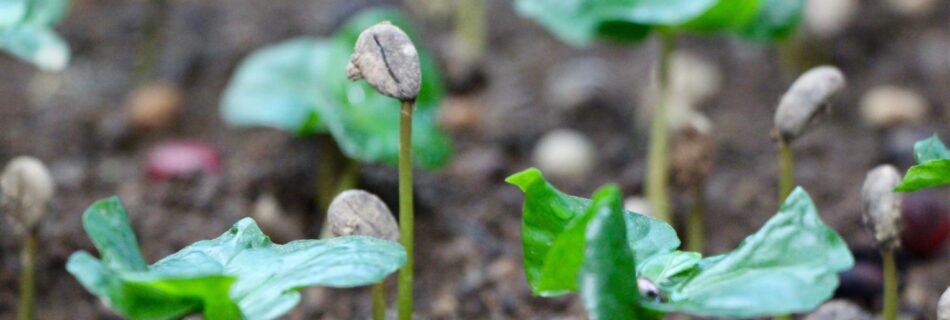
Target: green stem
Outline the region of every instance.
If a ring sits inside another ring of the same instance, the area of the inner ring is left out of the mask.
[[[702,253],[704,249],[704,224],[705,196],[704,183],[701,182],[694,188],[693,203],[687,222],[687,250],[689,251]]]
[[[460,41],[464,43],[471,57],[476,60],[481,59],[484,53],[485,47],[486,30],[485,25],[485,8],[484,0],[460,0],[456,12],[456,35]]]
[[[400,121],[399,174],[399,217],[401,242],[407,252],[407,261],[399,272],[398,291],[398,320],[411,320],[413,312],[413,279],[414,259],[413,232],[414,218],[413,214],[412,163],[412,116],[414,101],[402,101]]]
[[[779,206],[781,206],[787,196],[791,193],[794,186],[794,156],[789,142],[788,142],[783,139],[779,139],[779,174],[780,172],[779,181]]]
[[[893,249],[883,249],[881,253],[882,255],[883,270],[884,276],[884,301],[882,314],[884,320],[895,320],[897,317],[899,307],[898,300],[898,277]]]
[[[377,283],[372,286],[372,295],[373,299],[372,314],[372,320],[384,320],[385,318],[386,307],[385,290],[385,279]]]
[[[788,195],[791,193],[794,186],[794,158],[790,143],[779,137],[779,189],[778,205],[781,207]],[[781,315],[774,318],[776,320],[791,320],[791,315]]]
[[[672,221],[670,215],[670,203],[668,190],[669,152],[668,111],[672,93],[670,86],[671,57],[675,47],[675,37],[671,31],[660,31],[661,50],[659,74],[660,94],[659,105],[654,108],[647,160],[646,195],[655,213],[656,217],[668,223]]]
[[[148,80],[154,78],[158,61],[161,44],[164,36],[163,31],[168,11],[168,0],[151,0],[148,5],[142,35],[142,41],[139,50],[135,68],[135,79],[140,83]]]
[[[35,318],[34,314],[35,310],[34,306],[35,300],[35,269],[37,241],[37,233],[35,228],[31,228],[26,235],[21,254],[21,266],[22,268],[20,278],[20,302],[18,320],[31,320]]]

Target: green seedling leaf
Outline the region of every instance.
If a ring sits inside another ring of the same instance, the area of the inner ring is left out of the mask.
[[[353,82],[347,80],[345,70],[359,32],[378,22],[387,20],[403,29],[412,37],[411,29],[397,10],[375,9],[363,12],[353,17],[331,38],[298,38],[259,50],[241,64],[222,97],[221,111],[226,123],[237,126],[265,126],[305,135],[320,133],[330,133],[347,156],[365,162],[380,162],[392,165],[398,162],[398,143],[400,102],[376,93],[365,81]],[[451,140],[437,128],[437,107],[443,96],[442,82],[435,64],[427,53],[418,46],[424,82],[416,102],[413,125],[413,157],[416,165],[430,169],[446,164],[452,152]]]
[[[895,188],[895,191],[902,192],[911,192],[929,188],[942,186],[950,184],[950,159],[942,159],[938,160],[931,160],[924,163],[911,167],[904,176],[903,182]]]
[[[935,134],[929,138],[916,142],[914,146],[914,156],[918,164],[923,164],[929,161],[935,160],[950,159],[950,152],[937,134]]]
[[[950,184],[950,152],[938,136],[935,133],[932,137],[916,142],[914,146],[914,156],[918,164],[910,168],[904,176],[902,183],[896,187],[895,191],[902,192],[910,192]]]
[[[805,0],[595,0],[591,1],[579,0],[558,1],[554,0],[518,0],[515,4],[519,14],[534,19],[563,41],[576,46],[586,45],[596,39],[605,39],[625,41],[641,41],[654,29],[663,29],[675,32],[721,33],[733,34],[756,40],[775,40],[788,35],[798,25]]]
[[[6,0],[0,2],[0,49],[22,60],[32,63],[44,71],[58,71],[64,69],[68,61],[70,53],[67,44],[52,30],[52,26],[59,22],[66,13],[68,5],[67,0]]]
[[[660,286],[666,286],[670,283],[670,278],[690,269],[696,265],[702,258],[701,254],[694,252],[675,251],[667,253],[654,255],[640,264],[637,269],[637,274],[642,277],[646,277],[655,283]]]
[[[636,267],[626,234],[625,220],[619,190],[614,186],[607,186],[595,192],[592,203],[585,214],[589,219],[585,236],[586,246],[582,248],[584,261],[580,272],[579,287],[590,319],[638,319],[645,320],[662,318],[662,314],[653,312],[640,307],[637,280],[632,274],[636,271]]]
[[[737,29],[741,35],[748,39],[757,40],[777,40],[785,38],[791,35],[798,25],[803,15],[805,0],[759,0],[762,2],[759,6],[756,14],[746,25]]]
[[[406,259],[406,252],[398,243],[367,237],[344,237],[327,240],[300,240],[281,245],[272,243],[250,218],[243,219],[218,238],[197,242],[149,266],[144,262],[126,213],[117,197],[96,202],[83,216],[84,227],[101,255],[101,261],[86,252],[73,253],[67,264],[67,269],[88,290],[124,316],[135,319],[171,319],[194,313],[202,313],[206,319],[273,319],[291,310],[300,300],[298,289],[309,286],[352,287],[375,283],[402,266]]]
[[[852,255],[839,235],[821,222],[814,204],[803,189],[797,188],[786,200],[780,211],[758,231],[747,238],[732,252],[702,259],[699,253],[675,251],[680,243],[670,226],[650,218],[628,212],[623,213],[628,248],[634,257],[636,276],[649,279],[661,288],[662,301],[640,301],[641,307],[658,312],[684,312],[701,316],[746,318],[809,311],[830,298],[838,283],[837,274],[852,267],[854,263]],[[576,280],[591,257],[583,250],[590,250],[590,229],[595,217],[589,200],[566,195],[551,186],[537,169],[529,169],[508,178],[508,182],[521,188],[525,195],[523,222],[523,246],[526,276],[535,294],[554,295],[578,290],[566,281]]]
[[[525,272],[534,294],[545,296],[559,295],[577,289],[577,273],[583,263],[583,251],[587,225],[593,215],[585,215],[591,205],[591,200],[566,195],[549,184],[539,170],[531,168],[511,176],[506,181],[520,188],[525,194],[523,213],[523,248]],[[681,244],[672,227],[660,221],[626,210],[623,215],[628,243],[635,257],[635,261],[644,261],[654,255],[671,252]]]
[[[729,253],[704,259],[684,276],[673,278],[667,301],[657,306],[656,310],[684,312],[703,316],[744,318],[803,312],[812,310],[831,297],[838,284],[838,273],[854,266],[853,257],[846,244],[836,232],[822,223],[811,199],[803,189],[797,188],[789,196],[777,214],[758,231],[744,240],[736,249]]]

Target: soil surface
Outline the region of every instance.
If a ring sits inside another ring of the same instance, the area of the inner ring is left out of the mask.
[[[444,65],[460,61],[453,44],[451,12],[436,1],[409,0],[404,3],[346,0],[299,1],[281,0],[169,0],[153,78],[181,86],[185,108],[172,127],[162,130],[130,130],[126,98],[141,82],[135,75],[150,14],[147,1],[74,0],[70,14],[57,28],[73,49],[74,58],[65,72],[48,75],[2,54],[0,63],[0,164],[22,153],[38,157],[50,167],[58,188],[51,215],[40,224],[38,319],[108,319],[117,318],[65,271],[65,261],[76,250],[95,251],[79,223],[82,212],[96,200],[117,194],[125,203],[147,260],[153,262],[197,240],[217,237],[241,217],[250,215],[257,198],[274,194],[287,221],[304,221],[317,210],[314,200],[320,143],[315,138],[297,137],[271,129],[234,129],[223,124],[218,111],[220,95],[238,63],[256,48],[298,36],[326,36],[361,8],[387,4],[400,6],[410,12],[426,42]],[[521,193],[502,179],[532,165],[533,146],[546,131],[568,127],[589,136],[597,151],[595,170],[581,179],[553,179],[565,192],[586,197],[602,184],[617,183],[626,195],[641,195],[647,134],[639,102],[659,52],[655,38],[637,45],[600,44],[578,49],[557,41],[533,21],[519,17],[507,0],[488,1],[489,46],[479,70],[484,81],[469,81],[460,76],[451,77],[453,93],[444,110],[467,110],[468,125],[447,127],[457,147],[453,162],[438,172],[416,171],[417,316],[428,319],[584,319],[583,305],[575,294],[553,299],[532,297],[521,267]],[[721,37],[680,37],[678,48],[715,63],[722,72],[721,91],[700,104],[713,125],[719,153],[707,186],[708,255],[727,252],[776,212],[777,148],[770,135],[777,100],[801,69],[795,64],[833,63],[848,76],[849,85],[820,123],[795,143],[797,183],[809,190],[825,222],[840,232],[854,251],[872,251],[872,239],[861,223],[860,187],[868,169],[888,161],[904,170],[912,163],[911,142],[934,132],[950,138],[950,2],[941,1],[936,10],[915,18],[900,16],[879,1],[862,1],[853,22],[837,36],[821,39],[803,33],[794,42],[808,51],[809,62],[787,58],[791,49]],[[212,144],[222,155],[220,174],[157,182],[145,174],[146,153],[159,142],[193,138]],[[911,319],[933,319],[938,296],[950,283],[950,247],[928,258],[903,257],[902,306]],[[865,90],[886,83],[918,90],[931,106],[924,121],[890,129],[875,129],[860,120],[859,102]],[[309,289],[288,319],[364,319],[369,317],[369,288],[351,289]],[[0,223],[0,319],[13,319],[16,313],[21,236],[6,219]],[[556,107],[551,88],[558,67],[578,63],[581,58],[608,66],[603,73],[569,73],[561,77],[592,77],[597,86],[593,98],[565,109]],[[384,165],[363,165],[358,186],[379,194],[392,208],[396,208],[397,171]],[[287,241],[318,227],[289,229],[263,225],[274,239]],[[691,201],[688,191],[674,188],[676,216],[684,217]],[[880,310],[879,297],[873,294],[861,304],[869,310]],[[931,195],[949,206],[946,189]],[[395,277],[389,279],[390,298],[395,296]]]

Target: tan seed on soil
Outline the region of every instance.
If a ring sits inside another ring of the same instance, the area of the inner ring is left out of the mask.
[[[386,240],[399,241],[399,228],[392,213],[382,200],[373,194],[362,190],[348,190],[338,195],[331,203],[328,209],[327,222],[332,233],[337,236],[361,235],[374,237]]]
[[[169,127],[181,112],[183,100],[182,93],[176,86],[166,83],[151,83],[140,87],[130,94],[127,104],[131,122],[135,128],[144,129],[161,129]]]

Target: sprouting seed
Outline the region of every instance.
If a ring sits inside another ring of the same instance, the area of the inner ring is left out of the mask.
[[[48,170],[44,164],[35,158],[27,156],[20,156],[10,161],[0,177],[0,190],[2,194],[0,201],[3,205],[4,211],[9,213],[21,227],[27,230],[33,229],[49,211],[47,207],[53,196],[54,190],[54,183]]]
[[[373,26],[361,33],[355,45],[355,50],[347,67],[347,77],[351,80],[365,79],[375,90],[387,96],[403,101],[409,101],[414,100],[420,91],[421,83],[421,72],[418,52],[408,35],[400,29],[389,22],[385,21]]]
[[[781,99],[774,117],[774,125],[780,138],[785,141],[791,141],[801,135],[810,123],[812,123],[820,111],[827,109],[830,97],[845,87],[845,77],[840,70],[832,66],[819,66],[804,73],[795,81]]]
[[[900,246],[901,214],[901,208],[902,194],[892,190],[901,183],[902,177],[895,167],[891,165],[881,165],[868,172],[862,189],[863,209],[863,222],[872,233],[881,249],[895,249]]]

